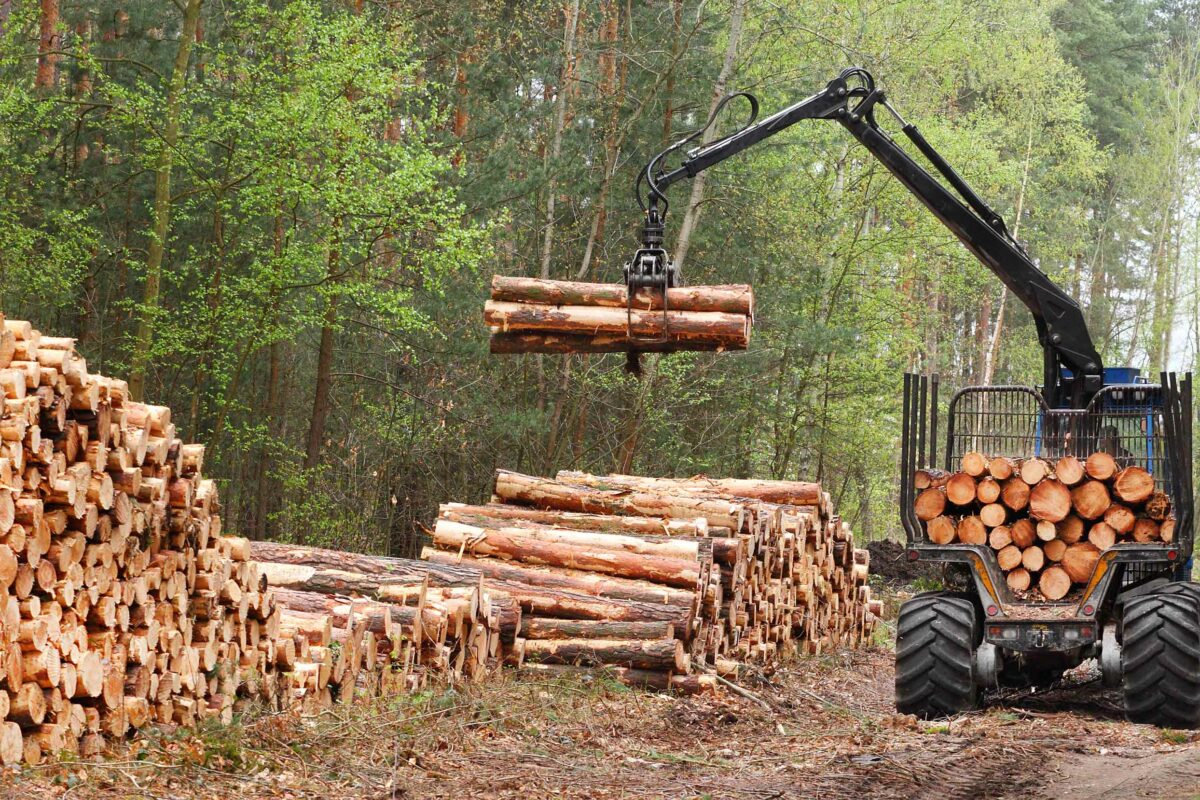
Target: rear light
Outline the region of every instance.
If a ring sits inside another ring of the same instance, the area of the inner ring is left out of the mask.
[[[989,629],[989,637],[996,639],[1016,639],[1019,635],[1019,630],[1015,627],[990,626]]]
[[[999,609],[994,605],[990,605],[986,607],[986,612],[988,616],[994,616],[998,614]]]
[[[1178,556],[1178,550],[1169,550],[1167,554],[1167,558],[1172,561],[1177,560]]]
[[[1080,629],[1080,633],[1082,637],[1086,638],[1090,638],[1093,634],[1093,629],[1089,626],[1085,626]]]
[[[908,551],[908,561],[915,561],[919,560],[919,552],[914,549]]]
[[[1094,606],[1090,604],[1083,606],[1083,613],[1086,615],[1090,615],[1094,614],[1095,610]]]

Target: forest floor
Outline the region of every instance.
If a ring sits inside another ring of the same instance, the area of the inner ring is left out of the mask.
[[[626,689],[607,680],[538,680],[505,675],[487,684],[393,699],[370,706],[340,707],[306,720],[273,715],[189,734],[147,731],[102,762],[67,762],[4,772],[0,777],[0,797],[183,800],[254,798],[301,800],[497,798],[601,800],[827,798],[1015,798],[1112,800],[1135,797],[1195,800],[1200,797],[1200,732],[1168,731],[1123,722],[1118,698],[1083,668],[1058,689],[993,695],[984,710],[935,723],[895,714],[891,647],[886,643],[862,651],[795,660],[769,678],[746,676],[740,682],[764,703],[729,694],[712,697],[675,698]]]

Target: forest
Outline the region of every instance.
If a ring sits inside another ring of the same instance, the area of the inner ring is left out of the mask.
[[[939,373],[946,385],[1037,382],[1042,358],[1028,311],[838,125],[805,124],[673,190],[667,240],[689,284],[752,283],[757,295],[755,333],[747,353],[646,356],[641,377],[625,373],[621,356],[490,356],[480,309],[493,273],[616,282],[639,239],[634,180],[651,155],[702,125],[727,91],[754,91],[766,113],[813,93],[850,64],[871,69],[895,105],[1005,218],[1042,269],[1079,301],[1107,364],[1192,370],[1200,345],[1200,6],[1193,0],[854,0],[627,0],[436,3],[420,0],[0,0],[0,308],[77,343],[92,371],[129,376],[133,397],[173,406],[183,439],[209,443],[208,472],[219,479],[228,529],[246,536],[412,556],[439,501],[481,501],[496,467],[549,475],[560,469],[683,476],[701,474],[820,480],[862,537],[894,536],[901,377],[906,370]],[[708,137],[742,125],[744,106],[729,105]]]

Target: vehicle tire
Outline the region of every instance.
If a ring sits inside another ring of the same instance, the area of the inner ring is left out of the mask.
[[[1122,677],[1126,714],[1130,721],[1184,729],[1200,727],[1200,600],[1188,590],[1165,590],[1132,599],[1125,607],[1122,623]]]
[[[1192,597],[1197,603],[1198,609],[1200,609],[1200,584],[1191,582],[1173,582],[1157,590],[1155,594],[1165,594]]]
[[[897,629],[895,686],[896,706],[899,712],[926,718],[944,717],[975,708],[978,704],[981,692],[974,676],[974,652],[979,641],[979,621],[975,606],[969,599],[941,594],[917,596],[904,603],[900,610]]]

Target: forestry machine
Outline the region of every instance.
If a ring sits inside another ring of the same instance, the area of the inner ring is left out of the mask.
[[[837,121],[939,219],[1032,313],[1045,360],[1042,386],[969,386],[954,393],[944,407],[939,405],[937,376],[904,375],[899,501],[909,560],[941,563],[959,580],[962,590],[925,593],[904,603],[899,613],[896,653],[896,701],[899,711],[935,718],[977,707],[985,689],[1000,686],[1045,686],[1088,658],[1096,658],[1104,684],[1122,689],[1129,719],[1180,728],[1200,726],[1200,585],[1190,582],[1193,530],[1191,375],[1163,374],[1152,384],[1132,368],[1105,368],[1088,331],[1079,304],[1044,275],[1004,223],[911,123],[904,121],[865,69],[849,67],[819,92],[758,121],[758,100],[743,92],[724,97],[705,127],[657,154],[640,174],[634,189],[644,213],[642,244],[624,270],[629,288],[668,288],[680,280],[664,244],[665,190],[803,120]],[[932,543],[914,511],[916,474],[938,472],[939,412],[946,416],[942,468],[953,473],[966,452],[1018,460],[1110,453],[1121,467],[1136,465],[1149,470],[1170,501],[1176,525],[1170,541],[1118,543],[1101,552],[1090,577],[1058,603],[1021,597],[1009,588],[994,551],[986,545]],[[725,104],[740,97],[750,104],[750,120],[734,133],[687,151],[678,167],[666,168],[665,159],[702,136]],[[916,161],[880,126],[875,114],[883,107],[940,178]]]

